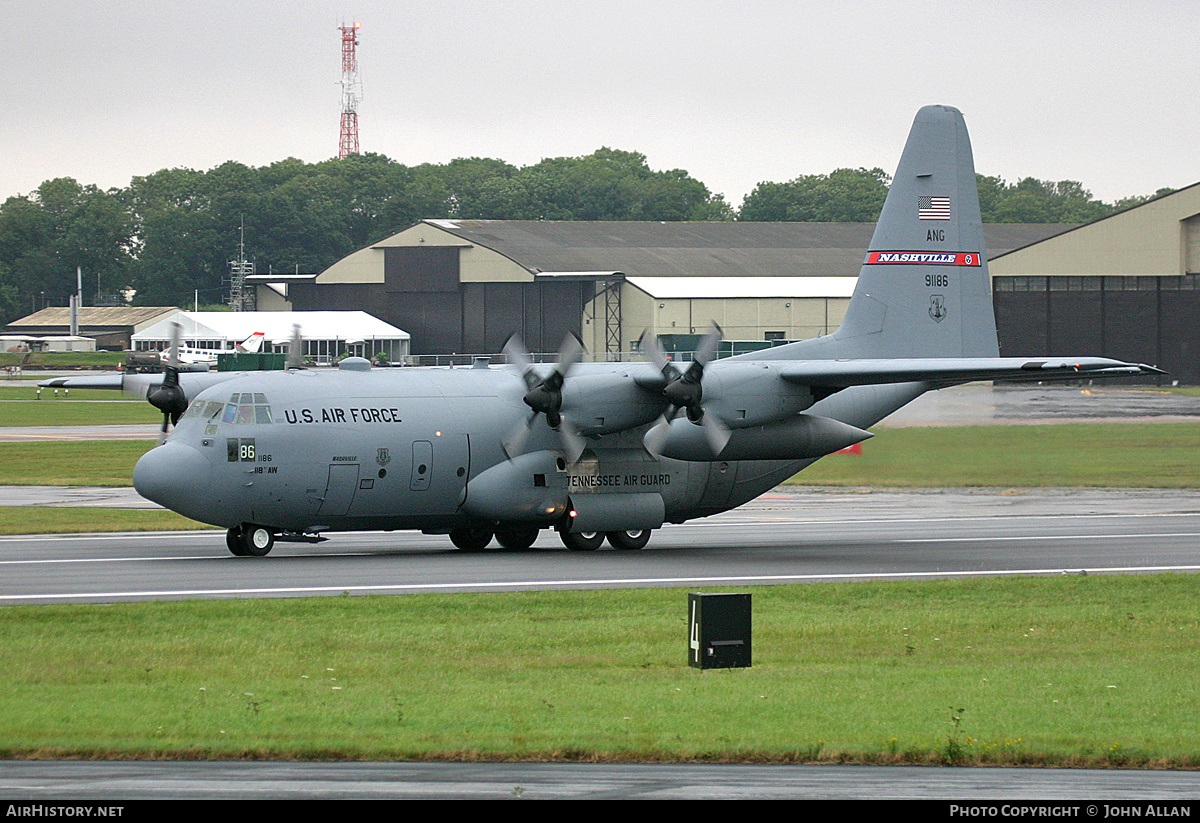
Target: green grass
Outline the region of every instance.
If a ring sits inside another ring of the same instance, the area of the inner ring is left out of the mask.
[[[0,646],[5,649],[4,700],[0,701],[0,757],[358,759],[475,759],[1026,764],[1073,766],[1200,766],[1200,695],[1194,672],[1200,645],[1200,575],[1102,576],[754,587],[754,667],[701,673],[686,666],[686,595],[679,589],[164,602],[109,605],[23,606],[0,609]]]
[[[862,485],[936,487],[1028,487],[1047,486],[1088,487],[1200,488],[1200,423],[1168,423],[1141,425],[1109,424],[884,428],[864,444],[862,455],[830,455],[808,468],[788,482],[809,485]]]
[[[130,397],[119,390],[95,389],[76,389],[74,394],[67,396],[61,388],[57,397],[52,388],[43,388],[42,393],[43,401],[75,402],[82,401],[119,400],[137,404],[145,404],[145,401]],[[36,384],[32,382],[22,383],[4,381],[0,386],[0,400],[27,400],[36,401],[38,397]]]
[[[112,509],[97,507],[30,507],[0,506],[0,534],[6,535],[178,530],[209,529],[213,527],[189,519],[170,511],[158,509]]]
[[[0,427],[113,425],[161,423],[162,413],[143,401],[99,401],[91,399],[51,399],[44,394],[42,401],[0,400]]]
[[[0,352],[0,368],[16,365],[25,366],[38,366],[55,369],[86,367],[105,367],[114,369],[125,360],[125,352],[96,351],[94,352],[36,352],[31,354],[8,352]]]
[[[114,486],[130,486],[134,464],[141,455],[156,445],[156,441],[113,440],[109,441],[71,441],[15,443],[0,443],[0,485]]]

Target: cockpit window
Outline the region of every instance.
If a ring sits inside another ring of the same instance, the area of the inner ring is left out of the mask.
[[[231,394],[228,404],[223,404],[214,401],[210,401],[215,405],[214,416],[223,409],[221,416],[222,422],[243,425],[270,424],[274,422],[269,403],[264,393],[243,392]]]
[[[196,418],[204,420],[211,420],[220,414],[225,405],[218,401],[207,401],[205,402],[197,402],[190,404],[182,418],[187,419],[191,419]]]

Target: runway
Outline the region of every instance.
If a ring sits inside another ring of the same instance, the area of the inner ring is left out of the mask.
[[[267,558],[236,558],[227,553],[221,532],[0,537],[0,605],[201,598],[245,598],[575,588],[742,586],[858,579],[930,578],[974,575],[1193,572],[1200,569],[1200,492],[1149,490],[911,490],[782,488],[730,513],[688,524],[663,527],[643,552],[567,553],[553,534],[546,531],[531,552],[458,553],[443,536],[402,533],[335,533],[323,545],[278,544]],[[1194,772],[664,764],[242,763],[152,763],[2,762],[0,792],[13,800],[260,799],[400,798],[659,799],[952,798],[957,801],[1078,800],[1138,801],[1163,800],[1185,810],[1200,792],[1200,774]],[[930,394],[888,421],[888,426],[1102,421],[1134,409],[1147,420],[1196,419],[1196,398],[1058,389],[1019,389],[1019,394],[966,387]],[[8,505],[145,506],[129,489],[6,489],[0,497]],[[1076,817],[1107,817],[1110,806],[1076,804]]]
[[[974,817],[1000,817],[1001,804],[1010,809],[1003,817],[1045,817],[1106,818],[1131,808],[1144,813],[1148,801],[1156,799],[1160,815],[1189,813],[1200,790],[1200,774],[1193,772],[1154,772],[1057,769],[756,765],[722,764],[443,763],[97,762],[0,762],[0,792],[11,804],[15,801],[187,800],[192,799],[261,800],[442,799],[613,800],[923,799],[946,798],[996,809],[992,814],[975,812]],[[1036,813],[1042,807],[1057,809],[1058,813]],[[933,809],[948,813],[949,802]]]
[[[732,512],[658,530],[647,549],[636,552],[567,553],[553,533],[545,530],[532,551],[460,553],[442,536],[403,532],[334,534],[320,545],[278,543],[267,558],[235,558],[227,552],[222,532],[188,532],[0,537],[0,604],[127,601],[159,599],[316,596],[342,594],[408,594],[421,592],[504,591],[559,588],[688,587],[820,582],[833,580],[919,578],[1014,574],[1193,572],[1200,569],[1200,492],[1152,490],[948,490],[900,491],[780,489]]]

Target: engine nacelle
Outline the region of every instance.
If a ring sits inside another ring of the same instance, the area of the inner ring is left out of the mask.
[[[713,413],[731,429],[759,427],[788,419],[812,406],[815,401],[811,389],[807,386],[784,380],[775,365],[766,363],[739,363],[718,361],[706,371],[703,384],[703,403],[706,413]]]
[[[645,388],[634,379],[640,368],[643,373],[649,371],[643,364],[634,364],[627,372],[589,374],[580,367],[564,383],[562,413],[582,435],[603,435],[632,429],[651,422],[663,413],[665,403],[660,393]]]
[[[703,428],[681,417],[674,420],[659,451],[662,456],[687,461],[740,460],[786,460],[815,458],[835,452],[872,437],[872,433],[830,418],[802,413],[787,420],[762,426],[736,429],[731,432],[728,442],[718,455],[714,453]]]

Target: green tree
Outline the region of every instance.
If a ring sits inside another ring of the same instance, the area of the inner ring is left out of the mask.
[[[784,183],[762,182],[746,196],[738,218],[745,221],[791,222],[873,222],[877,219],[887,194],[891,178],[881,169],[854,169],[842,168],[825,175],[806,175]]]
[[[114,289],[125,280],[133,243],[133,221],[119,191],[102,191],[93,185],[84,186],[69,177],[45,181],[29,196],[10,197],[0,208],[0,311],[5,322],[42,305],[65,305],[76,290],[76,270],[83,270],[84,298],[94,298],[98,281],[100,290]]]

